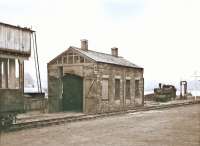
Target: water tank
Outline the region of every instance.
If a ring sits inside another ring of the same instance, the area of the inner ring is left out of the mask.
[[[31,36],[33,32],[32,30],[28,28],[24,28],[17,26],[12,25],[3,23],[0,22],[0,50],[1,54],[8,54],[22,55],[25,57],[30,57],[31,53]]]

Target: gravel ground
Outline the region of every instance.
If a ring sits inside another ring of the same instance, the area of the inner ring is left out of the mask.
[[[143,112],[128,114],[121,116],[109,117],[87,121],[84,121],[72,123],[68,123],[64,125],[54,126],[37,129],[31,129],[15,132],[7,133],[3,133],[0,138],[0,146],[57,146],[200,146],[200,105],[189,105],[191,106],[173,108],[169,109]]]

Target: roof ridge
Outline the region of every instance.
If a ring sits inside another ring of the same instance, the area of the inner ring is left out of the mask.
[[[111,54],[104,53],[91,50],[83,50],[80,48],[72,46],[69,46],[73,49],[81,53],[94,60],[98,62],[100,62],[112,64],[123,66],[131,67],[136,68],[143,68],[139,66],[124,58],[125,57],[117,56],[119,57],[114,56]]]
[[[106,55],[118,58],[124,58],[121,56],[117,56],[117,57],[112,55],[112,54],[105,53],[92,50],[87,50],[89,51],[97,53]],[[72,46],[70,46],[70,47],[83,51],[88,52],[84,50],[83,50],[80,48]]]
[[[119,58],[124,58],[121,56],[114,56],[111,54],[100,52],[95,51],[91,50],[88,51],[90,51],[98,53],[103,54],[114,57]]]

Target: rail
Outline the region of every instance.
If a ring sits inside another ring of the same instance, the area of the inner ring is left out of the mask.
[[[198,101],[189,101],[181,103],[176,103],[165,105],[150,106],[144,107],[140,107],[134,108],[130,110],[122,111],[111,112],[99,114],[95,114],[83,115],[66,117],[50,119],[34,121],[21,123],[14,124],[8,129],[6,129],[7,132],[11,131],[15,131],[20,130],[31,128],[37,128],[54,125],[58,125],[66,123],[74,122],[78,121],[89,120],[93,119],[106,117],[113,116],[122,115],[128,113],[132,113],[144,111],[155,110],[167,109],[176,107],[192,105],[193,104],[200,104],[200,100],[196,100]]]

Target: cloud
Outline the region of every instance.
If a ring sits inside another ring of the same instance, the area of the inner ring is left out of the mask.
[[[8,0],[4,1],[0,1],[0,20],[13,24],[25,26],[33,26],[33,29],[37,31],[39,55],[41,68],[42,78],[46,81],[47,74],[46,67],[46,63],[71,45],[76,46],[80,46],[80,39],[85,38],[89,40],[89,48],[93,50],[110,53],[110,48],[114,46],[118,46],[120,55],[139,65],[144,67],[145,71],[145,79],[150,80],[178,80],[182,77],[188,77],[196,70],[200,70],[199,53],[198,53],[200,46],[199,42],[200,38],[200,0],[122,0],[56,0],[27,0],[15,1]],[[29,72],[34,73],[34,64],[30,65],[26,65],[25,69]],[[32,59],[26,64],[31,63]]]
[[[116,20],[127,19],[130,17],[139,16],[139,15],[143,15],[144,9],[144,0],[126,0],[122,1],[116,0],[117,1],[111,0],[112,1],[105,0],[103,6],[104,12],[105,10],[105,15],[112,19]]]

